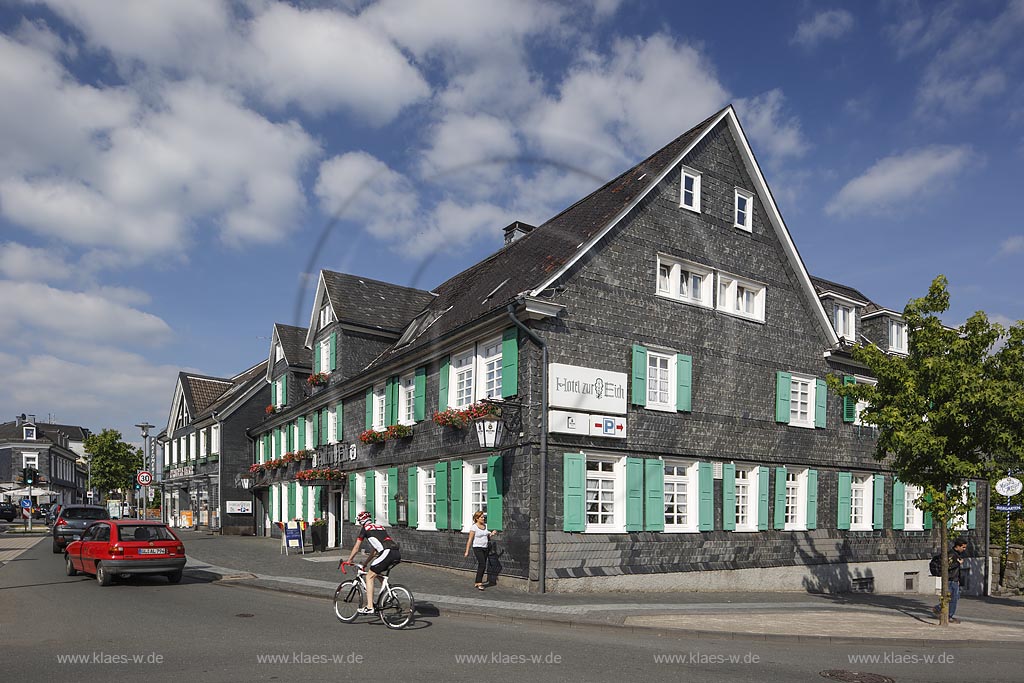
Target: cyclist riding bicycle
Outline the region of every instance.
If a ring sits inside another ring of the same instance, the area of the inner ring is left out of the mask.
[[[370,514],[365,510],[358,513],[356,520],[362,527],[347,562],[351,563],[365,539],[371,548],[366,563],[366,581],[367,585],[366,598],[367,604],[365,608],[360,608],[358,613],[365,614],[373,613],[374,583],[377,575],[390,569],[398,563],[401,558],[398,544],[389,536],[385,527],[372,523]]]

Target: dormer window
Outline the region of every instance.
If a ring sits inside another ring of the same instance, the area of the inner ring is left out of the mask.
[[[701,201],[701,174],[695,170],[682,166],[681,179],[680,205],[684,208],[700,213],[701,209],[700,207]]]
[[[906,327],[904,322],[890,319],[888,323],[889,349],[891,352],[905,354],[907,353],[907,346]]]
[[[855,341],[855,309],[851,306],[839,303],[835,303],[833,307],[833,321],[836,333],[840,337],[848,341]]]
[[[24,426],[23,431],[24,440],[36,440],[36,428],[33,426]]]
[[[734,226],[743,230],[751,232],[752,230],[753,195],[745,190],[739,188],[735,188],[735,197]]]
[[[275,349],[275,362],[278,362],[284,359],[284,355],[283,348],[280,344],[276,344]]]
[[[321,307],[319,315],[319,330],[325,327],[336,320],[333,309],[329,302]]]

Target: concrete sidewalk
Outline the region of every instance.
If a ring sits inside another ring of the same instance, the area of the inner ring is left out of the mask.
[[[412,589],[422,615],[472,615],[493,620],[557,622],[570,627],[623,628],[659,634],[691,637],[802,641],[967,644],[997,641],[1024,642],[1024,600],[1017,598],[961,598],[957,615],[963,622],[940,629],[930,607],[938,600],[918,595],[767,593],[527,593],[520,581],[498,578],[498,584],[482,592],[474,589],[471,558],[466,560],[466,572],[404,561],[393,573],[392,580]],[[339,560],[349,555],[347,551],[282,555],[278,539],[214,535],[177,530],[186,544],[189,571],[209,572],[222,581],[331,599],[337,584],[346,577],[336,568]]]

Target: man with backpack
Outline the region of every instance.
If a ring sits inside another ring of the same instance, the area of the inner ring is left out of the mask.
[[[949,610],[949,623],[957,624],[961,621],[954,617],[957,608],[961,586],[964,578],[962,567],[968,541],[958,537],[949,553],[948,586],[950,595]],[[930,566],[930,573],[937,576],[941,576],[941,554],[932,559]],[[937,614],[941,613],[941,604],[933,607],[933,612]]]

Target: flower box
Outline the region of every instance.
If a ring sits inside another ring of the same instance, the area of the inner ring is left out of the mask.
[[[381,431],[377,431],[373,429],[369,429],[359,434],[359,440],[365,444],[382,444],[386,439],[386,432]]]
[[[217,462],[219,459],[219,454],[217,453],[211,453],[209,456],[209,462]]]
[[[317,387],[326,386],[329,382],[330,378],[328,373],[321,372],[309,375],[307,379],[307,384],[311,387]]]

